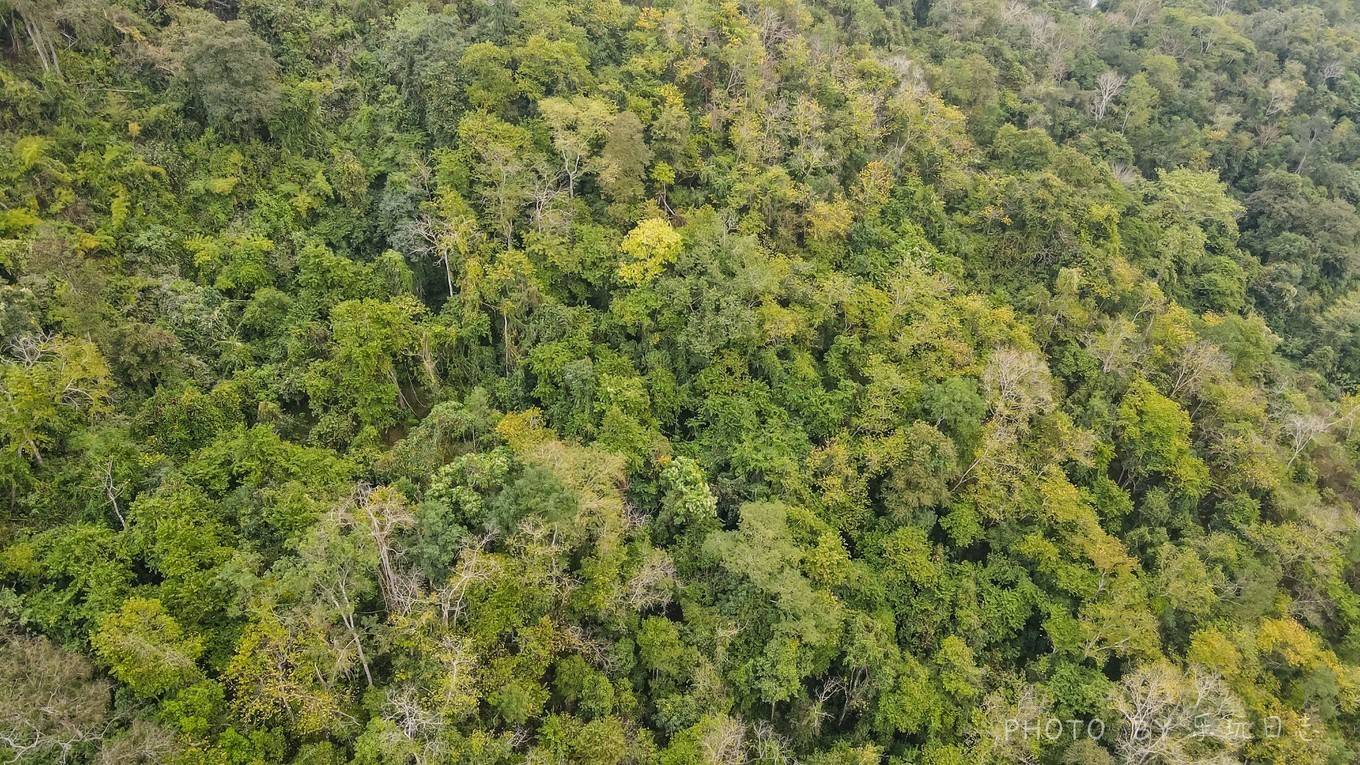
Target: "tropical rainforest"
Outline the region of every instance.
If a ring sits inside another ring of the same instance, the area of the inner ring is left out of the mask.
[[[0,761],[18,763],[770,765],[1350,764],[1360,759],[1360,5],[1327,0],[0,0]]]

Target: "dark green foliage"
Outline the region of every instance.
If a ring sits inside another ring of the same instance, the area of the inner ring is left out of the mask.
[[[209,125],[235,132],[247,131],[261,126],[276,114],[282,98],[282,90],[278,81],[279,69],[268,46],[255,35],[248,24],[239,20],[223,22],[203,12],[185,12],[170,33],[180,38],[174,41],[180,73],[194,103]]]

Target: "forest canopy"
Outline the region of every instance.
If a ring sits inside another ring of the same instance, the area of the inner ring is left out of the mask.
[[[1360,9],[1336,0],[489,0],[0,0],[0,762],[221,764],[1054,765],[1349,765],[1360,757]]]

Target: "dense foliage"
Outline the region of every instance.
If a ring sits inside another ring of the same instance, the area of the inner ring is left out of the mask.
[[[0,761],[129,763],[899,763],[1354,763],[1360,756],[1360,514],[1360,10],[1335,0],[926,0],[877,4],[868,0],[336,0],[0,0]]]

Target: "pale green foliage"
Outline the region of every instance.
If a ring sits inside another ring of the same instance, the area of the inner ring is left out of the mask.
[[[15,355],[0,362],[0,430],[4,437],[4,455],[6,460],[23,459],[41,461],[46,450],[76,425],[105,411],[111,387],[108,368],[98,349],[87,340],[65,337],[20,339],[14,348]]]
[[[204,650],[200,639],[186,634],[174,618],[167,614],[158,600],[132,597],[116,612],[104,617],[91,641],[96,653],[109,668],[114,677],[141,696],[157,696],[189,684],[199,676],[195,662]]]
[[[617,274],[624,283],[634,285],[645,285],[660,276],[666,266],[674,262],[680,251],[683,241],[679,233],[664,219],[650,218],[639,223],[625,236],[620,245],[624,257],[618,267]]]

